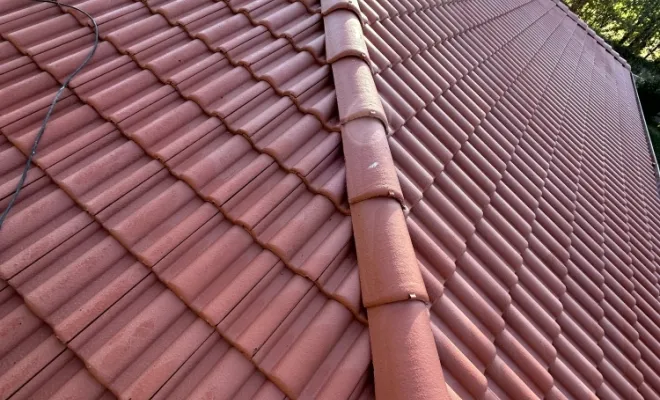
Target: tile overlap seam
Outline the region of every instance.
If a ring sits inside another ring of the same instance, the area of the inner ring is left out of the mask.
[[[295,95],[291,93],[287,93],[278,88],[275,84],[262,76],[260,76],[253,70],[249,64],[235,59],[227,51],[220,51],[230,62],[234,66],[246,68],[256,80],[266,82],[278,95],[289,97],[299,110],[303,113],[314,116],[325,128],[331,131],[338,131],[340,127],[323,120],[321,116],[316,113],[312,110],[304,108]],[[143,3],[152,15],[160,15],[173,27],[181,27],[188,35],[193,40],[198,39],[202,41],[211,53],[217,53],[218,51],[213,49],[210,43],[203,38],[197,37],[190,33],[189,29],[184,25],[172,21],[166,14],[159,10],[154,10],[147,0],[132,0],[139,3]],[[254,26],[265,26],[256,23],[250,18],[248,13],[237,11],[227,2],[225,2],[233,13],[246,15]],[[309,51],[298,48],[289,40],[291,45],[299,52],[305,51],[311,54]],[[312,54],[319,65],[324,66],[329,64],[320,61]],[[278,38],[276,35],[269,30],[273,37]]]
[[[244,230],[252,237],[253,241],[264,249],[273,253],[295,274],[300,275],[309,280],[315,285],[329,298],[334,300],[340,303],[350,310],[350,308],[345,305],[342,300],[333,296],[325,290],[314,280],[296,271],[289,262],[282,259],[268,244],[257,238],[255,234],[249,229],[240,224],[236,224],[233,217],[229,215],[213,202],[208,201],[194,188],[186,181],[180,180],[194,192],[196,196],[200,198],[203,203],[210,203],[229,221],[235,226],[239,226]],[[124,132],[114,121],[110,120],[99,110],[92,106],[98,115],[105,119],[113,125],[117,131],[121,132],[128,141],[135,143],[129,136],[124,134]],[[177,175],[172,173],[170,166],[166,163],[150,154],[150,153],[140,146],[143,151],[151,156],[155,160],[162,165],[165,170],[179,181]],[[365,319],[360,315],[354,313],[351,309],[351,313],[362,323],[366,323]],[[33,63],[41,68],[37,62],[28,54],[22,53],[31,59]],[[71,92],[76,96],[78,96],[75,89]],[[120,240],[125,247],[129,247]],[[81,103],[86,104],[81,98]],[[51,72],[43,71],[49,74]],[[71,198],[75,198],[69,194]],[[58,79],[53,77],[56,81]]]
[[[164,169],[172,176],[181,181],[192,190],[195,195],[200,198],[203,203],[209,203],[221,213],[228,221],[246,231],[259,246],[265,250],[269,251],[276,255],[287,267],[292,272],[309,280],[316,286],[329,298],[338,302],[351,311],[355,318],[361,322],[366,324],[364,317],[356,313],[339,298],[337,298],[322,288],[317,281],[300,273],[287,261],[283,260],[281,256],[275,251],[268,244],[257,238],[255,234],[248,228],[240,224],[236,224],[233,217],[229,215],[213,202],[207,200],[187,181],[179,179],[177,175],[172,173],[170,166],[137,144],[143,151],[163,166]],[[124,133],[124,130],[118,126],[115,122],[107,118],[105,114],[94,106],[90,105],[96,112],[100,116],[109,122],[129,141],[135,143],[134,140]],[[30,58],[30,60],[42,70],[40,65],[32,57],[32,56],[21,51],[21,49],[13,44],[20,52]],[[84,104],[88,104],[80,99],[74,88],[71,92]],[[117,238],[128,250],[129,246],[125,245],[121,239]],[[59,82],[49,71],[44,71],[50,75]],[[69,194],[70,197],[75,198]]]
[[[137,282],[119,298],[108,307],[108,309],[113,305],[119,302],[130,293],[131,289],[138,286],[152,275],[159,282],[163,284],[166,290],[170,291],[176,295],[193,315],[201,319],[213,329],[207,338],[212,336],[213,332],[217,332],[231,347],[236,349],[254,365],[262,373],[281,390],[284,392],[283,388],[267,373],[256,363],[254,359],[248,357],[236,347],[232,340],[228,338],[214,325],[201,316],[183,299],[174,293],[166,281],[165,281],[141,260],[137,254],[118,237],[108,230],[105,224],[98,220],[96,216],[91,214],[79,200],[62,186],[51,176],[49,172],[42,170],[47,177],[61,190],[65,192],[83,212],[87,213],[93,219],[86,227],[95,222],[99,224],[104,231],[122,245],[130,255],[131,255],[149,272]],[[76,336],[68,341],[63,341],[54,331],[53,333],[62,344],[84,362],[87,362],[76,350],[68,345]],[[30,304],[7,279],[7,285],[12,288],[23,301],[28,309],[36,315],[39,315],[38,310],[33,309]],[[102,383],[101,379],[92,370],[88,370],[93,377],[110,392],[113,389]],[[199,347],[203,345],[206,339],[201,341]],[[43,320],[41,321],[53,328],[50,324]],[[41,169],[37,162],[35,162],[37,168]],[[193,351],[188,358],[192,357],[194,353]],[[20,151],[13,143],[11,145]],[[87,325],[92,325],[93,321]],[[85,329],[84,327],[81,332]]]
[[[161,82],[165,85],[171,86],[182,98],[195,102],[207,115],[220,119],[225,127],[233,134],[243,136],[257,152],[268,155],[273,158],[280,168],[289,173],[295,174],[301,179],[310,192],[321,195],[331,201],[337,210],[342,213],[347,215],[351,212],[335,199],[332,198],[321,190],[315,189],[312,184],[307,178],[297,171],[285,167],[279,159],[258,146],[254,139],[234,129],[222,118],[201,105],[192,94],[185,95],[180,88],[176,85],[163,79],[148,66],[144,66],[137,60],[135,55],[125,51],[117,46],[113,41],[106,38],[101,41],[101,43],[106,42],[111,44],[120,54],[124,54],[130,57],[132,62],[136,64],[141,68],[150,72]],[[234,65],[240,68],[245,68],[256,79],[261,82],[265,82],[279,94],[284,97],[289,98],[301,113],[312,116],[321,122],[325,128],[330,128],[320,120],[318,115],[304,111],[300,108],[299,103],[293,100],[292,96],[279,93],[272,83],[255,76],[251,69],[240,63],[235,63],[223,52],[218,52],[209,47],[205,41],[201,40],[212,53],[216,53],[223,54]],[[89,25],[83,22],[79,19],[75,18],[81,26],[87,27],[91,29]],[[70,14],[75,16],[71,11],[65,8],[60,8],[65,13]],[[179,25],[172,25],[169,20],[158,13],[163,18],[173,27],[179,27]],[[334,134],[337,128],[333,128],[333,130],[328,129],[328,134]],[[192,36],[184,29],[192,40],[200,40]],[[145,6],[154,16],[153,10],[145,5]]]
[[[164,281],[147,266],[144,263],[136,253],[122,240],[107,229],[106,225],[100,221],[96,216],[91,214],[76,196],[72,195],[67,189],[63,187],[55,180],[54,180],[49,172],[44,171],[45,175],[49,177],[57,187],[65,192],[75,203],[78,207],[91,216],[93,220],[100,224],[103,229],[112,237],[118,241],[127,251],[130,254],[146,268],[149,272],[145,278],[141,279],[138,283],[143,281],[147,277],[152,274],[169,290],[171,290],[167,282]],[[340,300],[334,297],[319,286],[318,282],[312,281],[313,285],[317,286],[325,296],[332,300],[336,301],[348,309],[352,313],[353,317],[363,324],[367,324],[362,316],[356,314]],[[30,54],[26,54],[23,50],[12,43],[13,46],[17,48],[18,51],[28,57],[40,70],[49,74],[55,81],[60,82],[48,71],[44,71],[38,62],[36,62]],[[273,252],[270,248],[256,238],[250,230],[242,226],[240,228],[246,230],[255,243],[262,247],[262,249]],[[125,136],[122,129],[118,127],[114,121],[107,119],[103,113],[92,106],[97,114],[108,121],[132,143],[132,138]],[[208,322],[203,317],[199,316],[225,339],[233,348],[234,346],[233,342],[219,331],[216,327]],[[248,358],[255,366],[255,367],[271,380],[274,383],[278,383],[257,364],[255,360]],[[195,311],[185,300],[181,299],[186,306],[194,315],[199,315]],[[155,159],[162,164],[164,169],[171,173],[170,167],[161,160]],[[290,267],[289,263],[284,261],[278,256],[283,263],[295,274],[301,275]],[[214,205],[217,209],[217,213],[223,214],[228,221],[232,221],[224,212]],[[199,193],[194,188],[190,187],[189,182],[184,182],[185,185],[189,186],[192,191],[199,197]],[[71,93],[78,98],[78,95],[74,89]],[[284,393],[285,389],[278,384],[278,386]],[[205,199],[200,197],[204,203],[209,203]],[[83,104],[88,104],[80,99],[78,100]],[[36,163],[39,169],[40,168],[38,160]],[[12,146],[19,148],[13,143],[12,141]],[[311,279],[301,274],[306,279]],[[149,154],[146,150],[145,154]]]

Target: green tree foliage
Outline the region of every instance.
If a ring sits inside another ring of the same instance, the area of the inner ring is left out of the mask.
[[[572,10],[587,22],[594,29],[605,38],[621,47],[627,48],[630,52],[648,59],[660,58],[658,52],[660,48],[660,0],[569,0],[568,4]]]
[[[634,74],[638,92],[657,156],[660,160],[660,0],[566,0],[568,6],[595,30],[598,34],[609,42],[629,63]]]

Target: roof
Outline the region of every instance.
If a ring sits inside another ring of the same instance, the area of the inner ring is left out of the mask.
[[[660,398],[660,316],[659,311],[660,207],[649,149],[629,67],[610,47],[562,4],[550,0],[344,1],[87,0],[71,2],[95,16],[101,39],[93,61],[73,80],[55,109],[17,202],[0,233],[0,398],[204,398],[411,398]],[[83,60],[94,40],[89,18],[68,8],[14,0],[0,4],[0,210],[6,208],[47,108],[63,80]]]

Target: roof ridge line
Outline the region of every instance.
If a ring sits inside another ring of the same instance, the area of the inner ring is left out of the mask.
[[[357,0],[320,0],[324,18],[327,59],[331,61],[336,91],[346,169],[347,188],[357,254],[363,303],[367,310],[373,363],[376,396],[391,399],[450,399],[431,328],[428,304],[429,298],[415,254],[402,206],[403,197],[387,136],[387,118],[374,80],[362,27]]]

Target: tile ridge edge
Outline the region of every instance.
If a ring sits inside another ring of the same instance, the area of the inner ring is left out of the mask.
[[[650,155],[651,160],[654,173],[656,188],[656,194],[660,195],[660,165],[658,164],[658,160],[655,153],[653,144],[648,127],[639,96],[637,89],[636,82],[636,77],[632,71],[629,71],[632,83],[632,87],[635,95],[635,99],[638,113],[644,128],[645,136]]]
[[[568,7],[563,0],[550,0],[571,19],[575,21],[577,25],[596,41],[596,43],[600,46],[617,61],[627,69],[631,70],[630,64],[615,50],[612,47],[608,42],[599,35],[583,20]]]
[[[331,63],[335,84],[346,167],[346,176],[363,302],[367,310],[374,372],[376,398],[394,399],[450,399],[431,326],[428,304],[429,299],[415,254],[402,206],[403,197],[388,141],[387,120],[373,76],[356,0],[321,0],[324,18],[327,58]]]

